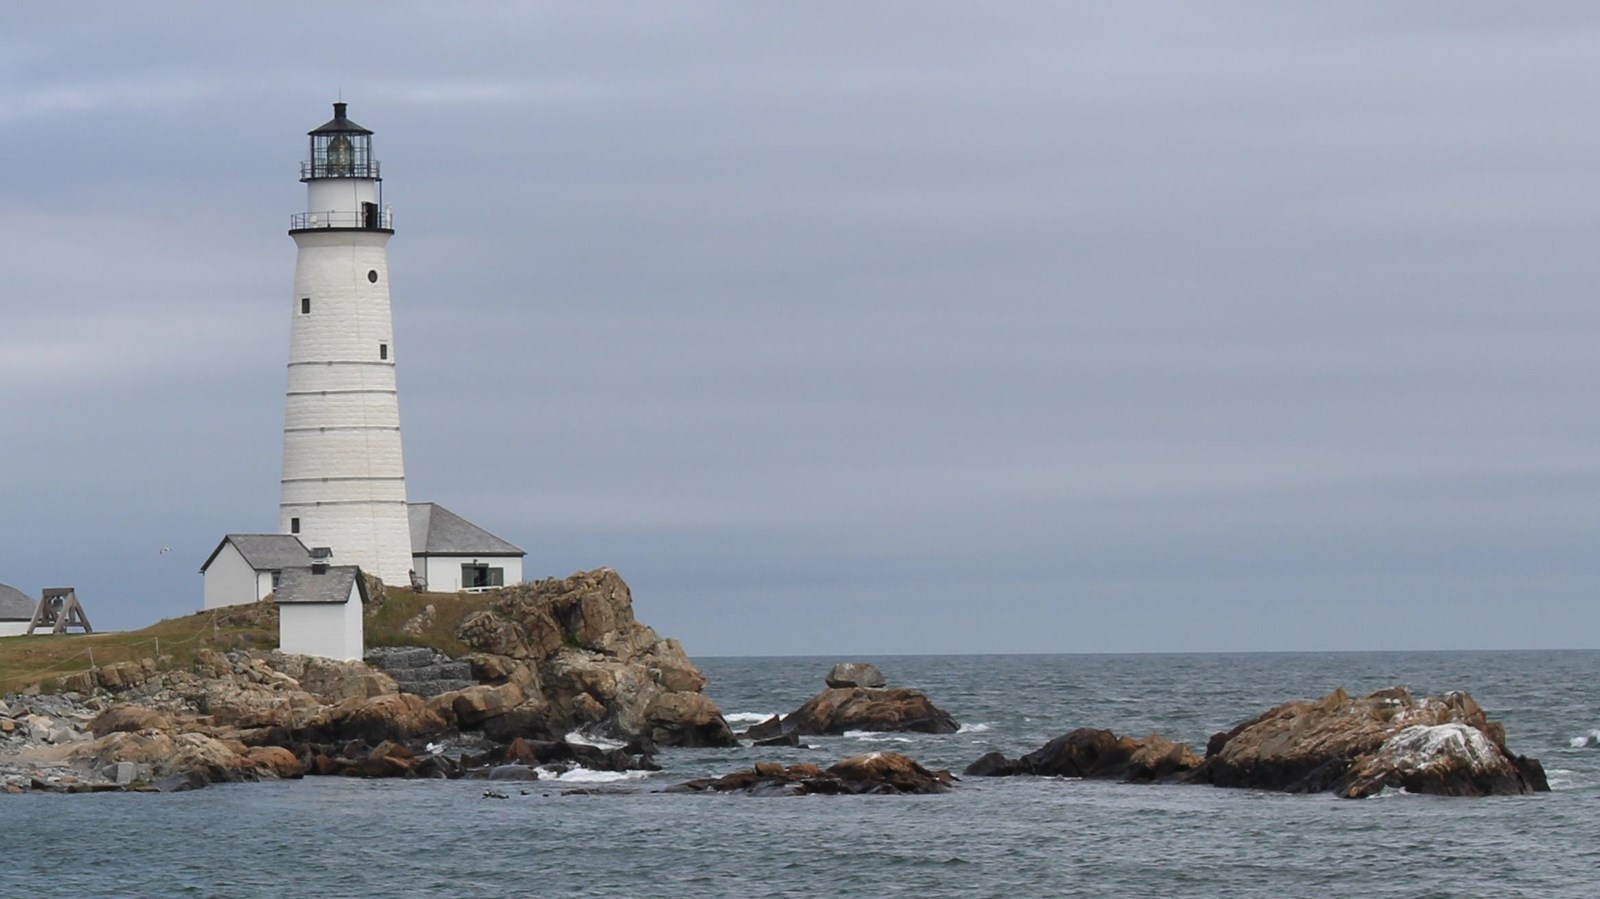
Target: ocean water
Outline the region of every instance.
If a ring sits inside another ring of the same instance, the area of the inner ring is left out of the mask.
[[[666,751],[663,773],[600,785],[630,793],[562,796],[562,789],[601,777],[578,772],[561,782],[497,785],[510,799],[485,799],[483,782],[319,780],[224,786],[180,795],[0,796],[0,897],[177,896],[598,896],[849,896],[1544,897],[1593,895],[1600,886],[1600,651],[1518,652],[872,657],[894,684],[919,687],[963,722],[963,732],[947,736],[862,734],[810,739],[814,749]],[[690,777],[725,773],[761,760],[830,762],[861,751],[892,749],[955,771],[992,748],[1014,756],[1078,726],[1108,727],[1120,733],[1158,732],[1194,743],[1284,700],[1320,696],[1338,685],[1359,693],[1399,683],[1421,693],[1466,689],[1506,728],[1511,750],[1543,759],[1554,792],[1530,797],[1455,799],[1395,794],[1364,801],[1217,789],[1024,778],[964,780],[953,793],[935,796],[761,798],[651,793]],[[710,693],[730,716],[745,722],[794,708],[817,691],[833,658],[704,658]]]

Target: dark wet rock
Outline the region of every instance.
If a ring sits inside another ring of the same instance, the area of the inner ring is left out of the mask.
[[[753,725],[741,734],[744,738],[756,741],[779,738],[783,736],[784,732],[782,716],[775,715],[765,720]]]
[[[789,733],[765,739],[758,739],[754,741],[753,745],[759,747],[774,747],[778,746],[795,747],[799,747],[803,745],[800,740],[799,735],[795,733]]]
[[[753,796],[844,795],[879,794],[926,794],[947,792],[956,780],[946,771],[930,771],[908,757],[900,754],[883,752],[866,754],[845,759],[825,771],[812,764],[799,764],[785,767],[774,763],[757,763],[754,767],[717,778],[700,779],[669,787],[665,792],[735,792]]]
[[[985,754],[968,766],[963,772],[963,776],[984,777],[1007,776],[1029,773],[1020,769],[1017,761],[1008,758],[998,751],[992,751]]]
[[[830,688],[847,688],[851,687],[878,688],[886,686],[886,681],[880,670],[871,663],[851,662],[836,664],[825,677],[825,683]]]
[[[1154,735],[1141,739],[1116,735],[1109,730],[1080,728],[1051,741],[1039,749],[1013,761],[996,752],[986,754],[967,768],[964,773],[970,776],[1002,776],[1029,775],[1121,780],[1131,782],[1146,782],[1170,780],[1199,766],[1202,760],[1185,745]]]

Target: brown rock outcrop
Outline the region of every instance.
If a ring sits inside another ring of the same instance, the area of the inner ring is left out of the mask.
[[[173,717],[165,712],[136,705],[124,704],[115,706],[101,713],[89,724],[89,730],[97,738],[118,732],[140,732],[153,731],[170,733],[176,726]]]
[[[939,708],[922,692],[904,688],[875,689],[855,687],[851,688],[829,688],[806,702],[799,709],[777,720],[770,720],[749,729],[744,736],[751,739],[766,739],[789,734],[811,735],[840,734],[850,731],[902,731],[941,734],[955,733],[960,726],[949,713]]]
[[[354,698],[324,709],[297,737],[314,742],[329,742],[347,740],[359,740],[374,744],[390,741],[403,741],[439,734],[448,728],[443,718],[420,697],[413,694],[393,694],[366,699]]]
[[[519,718],[501,730],[520,734],[588,727],[622,739],[648,737],[663,745],[734,745],[736,741],[714,704],[700,693],[706,681],[675,640],[661,639],[653,630],[635,621],[629,587],[613,570],[603,569],[503,589],[486,610],[466,616],[454,636],[478,652],[471,657],[476,675],[493,674],[521,688],[519,699],[478,708],[476,698],[463,708],[452,701],[451,711],[463,727],[485,726],[517,708]],[[539,727],[530,717],[540,709],[548,718]]]
[[[1394,687],[1355,699],[1339,689],[1318,700],[1285,703],[1210,739],[1205,762],[1189,779],[1218,785],[1302,792],[1331,791],[1350,798],[1368,797],[1388,787],[1400,787],[1413,792],[1463,796],[1510,795],[1549,790],[1539,762],[1507,751],[1502,726],[1490,721],[1469,694],[1456,692],[1416,700],[1404,687]]]

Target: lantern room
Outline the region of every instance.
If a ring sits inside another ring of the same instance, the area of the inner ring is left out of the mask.
[[[347,103],[337,102],[333,104],[335,118],[309,133],[309,156],[301,165],[301,181],[307,185],[308,199],[306,212],[291,216],[291,234],[309,230],[336,229],[392,232],[392,216],[383,202],[379,162],[373,158],[371,146],[372,132],[349,119],[346,113]]]
[[[371,151],[371,131],[346,118],[347,103],[337,102],[333,104],[334,118],[320,127],[308,133],[310,138],[309,159],[302,164],[302,181],[332,178],[352,178],[375,179],[380,178],[378,162],[373,159]]]

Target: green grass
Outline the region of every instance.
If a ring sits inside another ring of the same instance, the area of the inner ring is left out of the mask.
[[[273,650],[279,645],[277,606],[269,600],[248,605],[224,608],[161,621],[140,630],[110,633],[49,635],[0,638],[0,694],[19,692],[37,684],[43,692],[53,691],[57,677],[117,663],[155,657],[158,653],[171,656],[176,667],[191,667],[200,647],[224,652],[235,649]],[[453,656],[471,651],[452,637],[457,626],[465,614],[485,607],[494,594],[422,594],[390,589],[369,605],[365,626],[367,646],[427,645]],[[401,627],[431,604],[435,606],[435,621],[418,636],[401,632]]]

